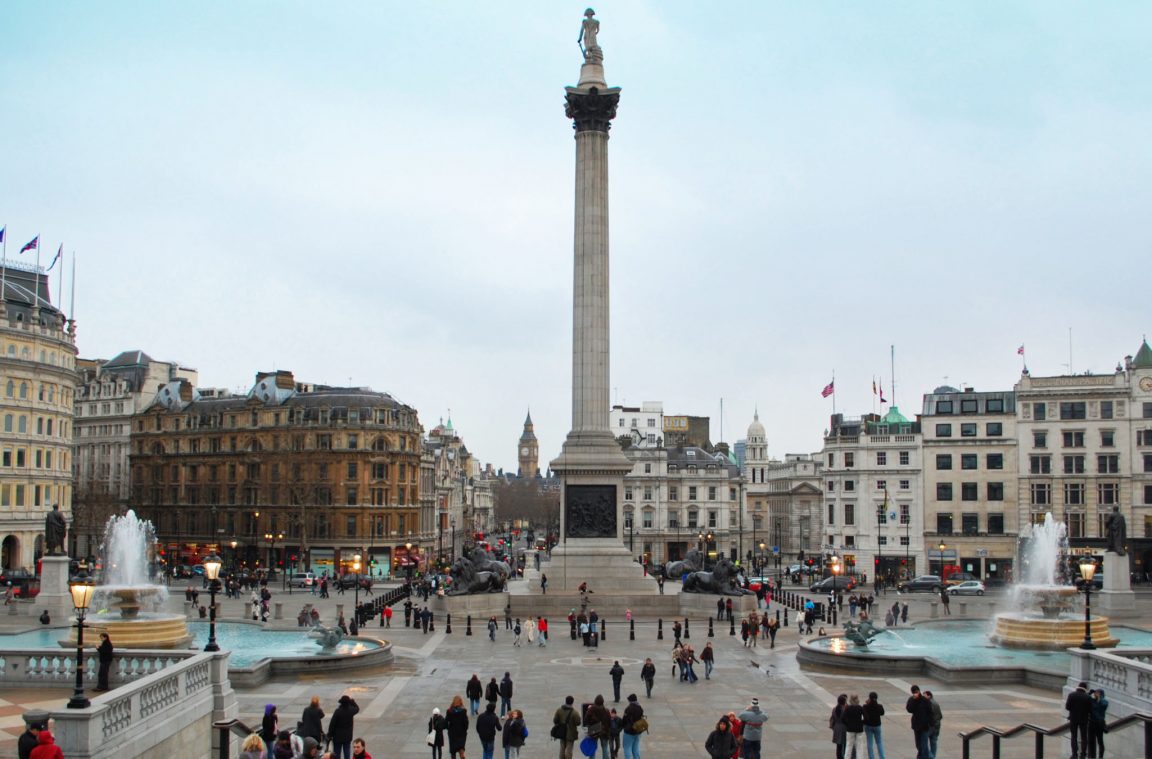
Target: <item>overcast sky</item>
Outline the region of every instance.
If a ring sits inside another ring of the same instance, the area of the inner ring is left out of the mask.
[[[774,455],[819,450],[833,402],[819,396],[835,370],[837,410],[853,415],[873,410],[872,376],[890,393],[889,345],[896,345],[897,404],[912,417],[924,393],[943,383],[1009,390],[1019,376],[1021,343],[1034,375],[1111,370],[1152,325],[1147,296],[1152,198],[1152,6],[1146,3],[692,3],[659,1],[596,5],[608,84],[624,88],[611,136],[612,382],[617,403],[663,400],[665,412],[712,416],[712,438],[730,440],[742,437],[757,405]],[[257,370],[291,369],[301,381],[372,386],[416,407],[428,430],[448,414],[479,460],[513,469],[524,413],[530,405],[544,461],[555,456],[569,428],[574,145],[562,90],[579,78],[581,5],[552,2],[203,2],[8,2],[0,13],[0,225],[8,225],[8,255],[42,232],[46,263],[61,242],[77,255],[76,306],[79,354],[93,359],[136,348],[198,368],[202,385],[248,390]]]

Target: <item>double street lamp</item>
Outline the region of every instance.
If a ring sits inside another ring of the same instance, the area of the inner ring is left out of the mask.
[[[361,566],[362,556],[359,552],[353,555],[354,587],[354,609],[353,618],[357,631],[360,624],[360,612],[358,598],[358,594],[361,581]]]
[[[95,590],[95,586],[91,578],[86,573],[82,573],[70,580],[70,591],[77,616],[77,651],[75,691],[66,706],[71,709],[80,709],[87,708],[91,705],[89,699],[85,695],[83,682],[84,672],[83,634],[85,617]]]

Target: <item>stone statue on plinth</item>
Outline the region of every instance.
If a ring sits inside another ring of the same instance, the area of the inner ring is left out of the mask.
[[[1126,522],[1125,517],[1121,514],[1118,506],[1114,506],[1112,513],[1108,518],[1106,523],[1107,546],[1106,551],[1114,553],[1121,557],[1126,555],[1125,545],[1126,541]]]
[[[594,50],[602,57],[602,53],[598,44],[597,38],[599,29],[599,21],[594,18],[595,11],[589,7],[584,13],[585,18],[582,23],[582,27],[580,35],[578,38],[578,43],[586,60],[592,55]]]
[[[741,587],[738,581],[739,571],[733,563],[727,558],[721,558],[716,563],[712,571],[698,571],[690,574],[684,579],[682,590],[687,593],[700,593],[730,596],[741,596],[751,592]]]
[[[59,509],[59,504],[54,504],[53,509],[45,518],[45,530],[46,550],[48,555],[66,555],[64,548],[67,527],[65,518]]]

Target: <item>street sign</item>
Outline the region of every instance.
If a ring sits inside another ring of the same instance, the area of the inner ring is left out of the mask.
[[[777,554],[777,556],[780,552],[780,550],[779,546],[773,546],[772,549],[773,554]]]
[[[987,557],[988,553],[987,549],[983,548],[978,548],[976,553],[979,558]]]

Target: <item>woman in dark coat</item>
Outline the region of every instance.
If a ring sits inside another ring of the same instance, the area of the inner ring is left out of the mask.
[[[727,759],[733,755],[737,748],[736,740],[733,736],[727,719],[721,719],[706,740],[705,748],[712,759]]]
[[[313,696],[309,706],[304,708],[297,733],[301,738],[310,737],[316,740],[318,744],[323,744],[323,719],[325,714],[320,705],[320,700],[318,696]]]
[[[101,642],[97,649],[99,662],[97,691],[105,691],[109,690],[109,671],[114,659],[114,648],[107,633],[100,633]]]
[[[829,727],[833,733],[832,741],[836,746],[836,759],[845,759],[845,750],[847,739],[847,734],[846,725],[844,721],[844,713],[847,708],[847,695],[841,694],[838,698],[829,720]]]
[[[463,705],[463,698],[457,694],[453,699],[445,717],[447,725],[449,756],[453,759],[465,759],[465,745],[468,733],[469,721],[467,712]]]
[[[444,734],[447,724],[441,713],[439,708],[434,708],[428,724],[429,733],[433,734],[432,753],[432,759],[442,759],[444,742]]]

